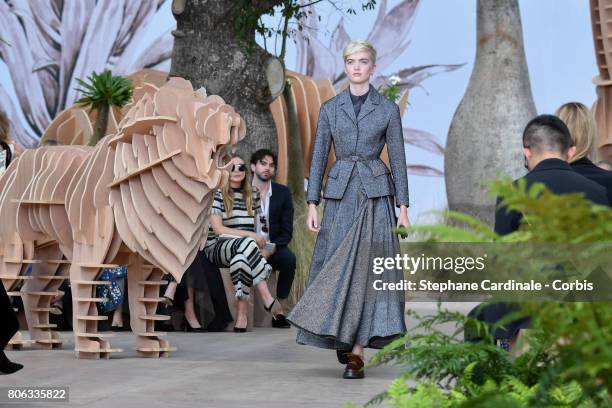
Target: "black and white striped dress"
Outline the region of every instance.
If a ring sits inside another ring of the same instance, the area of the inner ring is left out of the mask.
[[[220,267],[229,267],[231,278],[236,291],[236,298],[242,300],[248,299],[250,292],[250,288],[267,279],[273,269],[262,255],[254,239],[249,237],[230,238],[218,237],[210,226],[204,251],[209,260]],[[220,215],[225,227],[255,232],[255,220],[261,211],[260,206],[259,195],[254,190],[253,197],[253,208],[254,216],[249,215],[243,195],[241,190],[233,190],[234,202],[231,215],[227,214],[225,208],[221,191],[215,193],[213,205],[211,211],[211,215]]]

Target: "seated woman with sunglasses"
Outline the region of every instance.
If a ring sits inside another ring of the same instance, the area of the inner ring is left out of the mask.
[[[238,301],[238,307],[234,331],[239,332],[245,332],[247,325],[247,301],[252,286],[259,291],[267,311],[272,313],[274,319],[281,322],[286,322],[279,301],[271,295],[266,281],[272,270],[261,251],[266,247],[265,238],[255,233],[255,221],[260,212],[259,197],[258,192],[252,190],[250,178],[244,160],[237,156],[233,156],[231,161],[233,165],[228,184],[215,193],[214,202],[211,211],[211,226],[204,251],[210,261],[220,267],[229,267],[231,278],[235,288]]]

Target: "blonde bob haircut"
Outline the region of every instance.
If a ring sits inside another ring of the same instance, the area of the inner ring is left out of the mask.
[[[593,114],[584,104],[577,102],[571,102],[563,105],[556,111],[556,115],[564,122],[570,131],[572,144],[576,147],[576,154],[568,161],[573,162],[585,157],[589,156],[593,157],[594,150],[594,146],[597,136],[597,125]]]
[[[374,47],[368,42],[364,40],[353,40],[344,48],[343,53],[343,59],[345,62],[349,55],[354,54],[360,52],[366,52],[369,54],[373,64],[377,63],[376,62],[376,57],[377,53]]]

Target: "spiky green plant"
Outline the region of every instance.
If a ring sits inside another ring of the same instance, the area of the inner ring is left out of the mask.
[[[129,102],[132,97],[133,91],[133,86],[132,81],[121,76],[114,76],[110,70],[106,70],[99,74],[94,71],[87,79],[88,83],[78,78],[76,80],[82,88],[75,89],[82,94],[81,98],[77,101],[78,104],[90,107],[90,109],[97,111],[97,118],[94,127],[94,132],[88,145],[94,146],[101,139],[105,136],[105,132],[108,124],[109,112],[112,107],[122,107]]]

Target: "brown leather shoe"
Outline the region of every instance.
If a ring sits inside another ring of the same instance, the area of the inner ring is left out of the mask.
[[[360,379],[364,378],[364,362],[360,356],[352,353],[347,353],[348,361],[343,376],[344,379]]]

